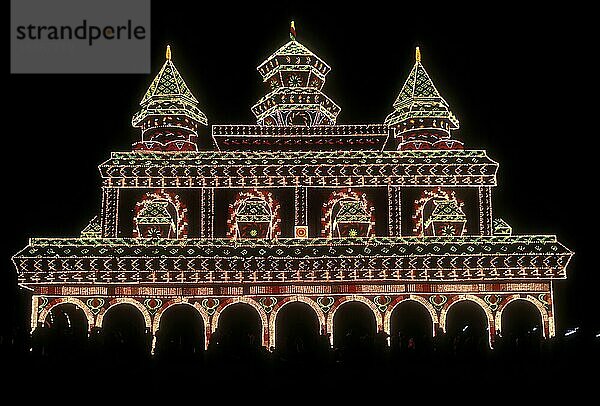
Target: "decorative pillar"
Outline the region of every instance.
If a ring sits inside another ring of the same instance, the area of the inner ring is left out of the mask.
[[[214,188],[201,188],[200,191],[200,238],[214,238]]]
[[[294,238],[308,238],[308,225],[307,214],[308,210],[307,201],[307,187],[299,186],[294,188],[294,226]]]
[[[496,334],[495,321],[494,323],[495,317],[492,317],[492,320],[488,320],[488,330],[489,338],[488,336],[489,344],[490,348],[494,350]]]
[[[156,344],[157,340],[156,333],[155,331],[152,331],[152,335],[151,350],[151,356],[155,356]]]
[[[493,234],[492,217],[492,199],[491,195],[492,195],[490,186],[483,186],[478,188],[479,214],[479,229],[480,235],[488,235],[488,236]]]
[[[31,331],[29,332],[33,332],[36,329],[38,324],[39,310],[39,296],[36,295],[32,295],[31,308]]]
[[[439,317],[439,313],[438,315],[438,321],[433,322],[433,337],[437,336],[440,328]]]
[[[119,190],[118,188],[104,187],[102,189],[103,193],[101,218],[102,238],[114,238],[118,237],[118,212]]]
[[[388,232],[390,237],[394,237],[401,236],[402,232],[401,231],[401,188],[398,186],[388,186]]]
[[[550,338],[555,337],[556,333],[556,327],[554,313],[555,315],[554,298],[554,286],[553,288],[554,283],[552,280],[550,283],[550,290],[549,295],[550,305],[548,311],[548,326],[547,333],[546,337]]]
[[[212,331],[211,327],[212,323],[212,318],[213,317],[209,316],[209,322],[205,324],[205,335],[204,350],[207,351],[209,345],[212,338]]]

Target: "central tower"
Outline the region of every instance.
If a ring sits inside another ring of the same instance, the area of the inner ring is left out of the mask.
[[[290,27],[290,41],[280,48],[261,64],[257,68],[268,88],[269,93],[262,98],[251,108],[257,119],[257,124],[263,126],[310,126],[335,125],[337,116],[341,108],[321,91],[325,82],[325,78],[331,68],[321,59],[303,45],[297,41],[293,20]]]

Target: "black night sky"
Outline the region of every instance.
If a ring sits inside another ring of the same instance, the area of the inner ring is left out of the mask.
[[[109,157],[110,151],[127,150],[139,134],[129,123],[146,88],[162,64],[166,43],[171,44],[175,63],[212,124],[254,123],[250,108],[264,93],[256,67],[288,39],[289,20],[295,20],[299,40],[332,67],[323,91],[342,107],[337,123],[382,123],[414,63],[414,47],[420,45],[426,70],[459,119],[461,129],[453,134],[471,149],[485,149],[500,166],[493,197],[494,214],[512,225],[514,234],[554,234],[576,254],[568,268],[568,279],[555,283],[557,331],[578,326],[594,332],[600,331],[599,315],[589,309],[597,305],[598,276],[596,238],[598,224],[597,205],[596,107],[586,99],[597,92],[597,74],[589,61],[593,49],[586,43],[594,32],[584,9],[555,7],[548,3],[540,10],[507,3],[480,3],[471,9],[414,2],[370,2],[341,5],[313,5],[303,2],[238,6],[226,1],[191,9],[187,1],[152,2],[152,75],[10,75],[6,64],[5,82],[10,88],[5,96],[8,128],[3,137],[3,219],[7,223],[2,250],[3,270],[0,274],[2,333],[8,333],[18,324],[26,325],[23,294],[16,289],[16,275],[9,258],[25,245],[30,236],[75,236],[100,209],[101,195],[98,165]]]

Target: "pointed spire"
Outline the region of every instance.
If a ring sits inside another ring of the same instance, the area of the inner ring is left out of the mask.
[[[297,40],[296,39],[296,35],[295,22],[292,20],[290,24],[290,39],[293,41]]]
[[[198,108],[198,101],[194,96],[184,81],[181,75],[171,60],[171,51],[170,46],[167,46],[166,53],[166,60],[161,69],[152,82],[141,101],[142,110],[135,115],[133,119],[133,125],[136,126],[137,124],[147,112],[146,109],[157,109],[161,111],[165,109],[165,114],[178,114],[185,113],[191,118],[206,126],[207,120],[205,115]],[[168,99],[172,104],[164,104]],[[180,107],[175,108],[176,105]]]
[[[421,62],[422,56],[420,48],[415,47],[415,63],[398,96],[393,105],[394,110],[386,119],[384,123],[397,127],[398,134],[408,133],[413,134],[417,132],[433,135],[437,133],[436,137],[448,137],[451,130],[458,129],[459,121],[451,111],[448,104],[438,91]]]
[[[187,99],[193,103],[198,103],[198,101],[194,96],[187,86],[181,75],[175,66],[172,61],[172,54],[170,45],[168,45],[165,52],[166,59],[161,69],[154,79],[144,96],[141,102],[142,105],[153,97],[165,96],[166,97],[182,97]]]
[[[421,62],[421,52],[419,47],[415,47],[415,63],[396,100],[393,105],[396,112],[391,114],[387,121],[391,119],[394,114],[394,121],[401,121],[408,118],[425,117],[447,118],[451,123],[453,128],[458,128],[458,121],[450,111],[448,104],[438,91]]]

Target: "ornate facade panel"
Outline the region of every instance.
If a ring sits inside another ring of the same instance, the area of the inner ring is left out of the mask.
[[[109,160],[100,165],[100,170],[105,186],[135,188],[176,188],[209,187],[225,188],[305,186],[311,187],[370,186],[407,186],[424,187],[463,186],[468,187],[495,186],[498,164],[489,158],[484,151],[468,150],[462,151],[444,150],[422,151],[313,151],[279,152],[276,157],[271,153],[242,151],[231,152],[214,152],[210,151],[162,153],[156,152],[114,152]]]
[[[397,186],[388,186],[388,217],[389,221],[388,232],[390,237],[398,237],[402,235],[402,220],[403,212],[402,214],[401,193],[401,188]]]
[[[103,195],[101,220],[102,230],[102,238],[114,238],[118,237],[118,209],[119,189],[111,187],[102,187]]]
[[[481,235],[492,235],[493,231],[492,202],[491,204],[492,196],[492,192],[490,187],[478,187],[479,213],[479,230]]]
[[[210,188],[200,188],[200,237],[205,238],[214,238],[214,189]]]

